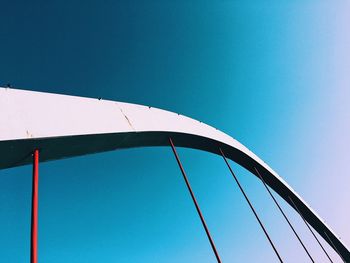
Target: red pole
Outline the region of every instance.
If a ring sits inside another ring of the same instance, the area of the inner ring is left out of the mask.
[[[191,196],[194,203],[199,216],[206,233],[218,263],[221,263],[221,260],[216,248],[213,240],[211,236],[208,228],[205,221],[193,192],[187,177],[184,169],[182,165],[178,155],[175,147],[171,138],[169,138],[169,141],[174,154],[177,161],[179,167],[181,171],[186,184]]]
[[[35,149],[33,155],[33,172],[32,193],[32,204],[31,225],[31,263],[37,263],[38,253],[37,255],[37,250],[38,228],[38,178],[39,172],[38,174],[39,164],[39,150]]]

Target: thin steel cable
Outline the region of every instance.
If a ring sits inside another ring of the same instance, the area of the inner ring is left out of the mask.
[[[341,255],[336,247],[326,232],[323,233],[325,234],[327,238],[330,242],[334,250],[336,251],[343,261],[343,262],[347,262],[343,259],[342,255]]]
[[[255,216],[261,227],[272,247],[280,262],[283,263],[283,261],[276,248],[272,241],[263,224],[256,212],[254,208],[246,194],[233,171],[224,154],[221,148],[219,148],[219,150],[232,175],[234,178],[240,190],[244,196],[247,202]]]
[[[324,247],[323,247],[321,243],[311,228],[305,219],[296,205],[290,196],[288,196],[289,199],[292,203],[294,207],[297,211],[298,213],[301,217],[311,233],[312,233],[313,237],[314,237],[321,248],[327,257],[328,257],[329,261],[333,263],[333,262],[329,255],[326,251]]]
[[[272,193],[266,184],[265,181],[255,166],[254,168],[255,170],[263,183],[263,184],[271,197],[281,213],[285,219],[295,235],[304,249],[308,256],[312,262],[315,262],[304,244],[299,236],[293,226],[284,212],[277,201]]]
[[[184,169],[182,165],[178,155],[175,147],[171,138],[169,138],[169,141],[174,154],[186,184],[191,196],[194,203],[197,211],[210,243],[218,263],[221,263],[221,260],[216,248],[213,240],[211,236],[208,228],[205,221],[193,192],[191,187]]]

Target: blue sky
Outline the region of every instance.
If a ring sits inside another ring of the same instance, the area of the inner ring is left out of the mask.
[[[3,86],[9,83],[18,88],[115,100],[149,105],[181,113],[221,129],[243,143],[275,169],[330,225],[346,244],[350,244],[348,201],[350,197],[348,165],[350,161],[350,34],[348,29],[350,5],[347,1],[238,1],[2,1],[0,21],[0,80]],[[170,148],[142,148],[105,153],[40,164],[39,235],[39,261],[45,262],[215,262],[214,257]],[[274,254],[221,159],[210,154],[186,149],[178,150],[223,262],[278,262]],[[0,171],[0,237],[1,257],[4,262],[26,262],[29,257],[31,166]],[[286,262],[307,262],[308,258],[279,214],[260,182],[235,164],[235,170]],[[321,263],[327,260],[300,219],[290,208],[282,204],[314,257]],[[325,245],[335,262],[340,259]]]

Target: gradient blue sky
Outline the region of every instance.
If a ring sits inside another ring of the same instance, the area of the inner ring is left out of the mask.
[[[3,87],[8,82],[18,88],[108,99],[143,104],[175,111],[210,124],[230,134],[255,152],[283,177],[330,225],[346,244],[350,244],[349,179],[350,147],[350,5],[348,1],[284,1],[40,1],[4,1],[0,1],[0,80]],[[41,164],[40,169],[39,240],[39,261],[52,263],[127,262],[216,262],[170,148],[139,148],[112,152]],[[278,262],[272,250],[220,158],[203,152],[179,148],[181,157],[223,262]],[[29,262],[31,166],[0,171],[0,262]],[[308,258],[296,240],[259,181],[235,164],[236,171],[286,262],[308,262]],[[327,262],[325,257],[297,215],[283,203],[288,214],[318,262]],[[340,259],[325,245],[336,263]]]

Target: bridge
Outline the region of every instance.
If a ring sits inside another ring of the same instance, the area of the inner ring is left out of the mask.
[[[229,159],[242,166],[259,179],[286,220],[311,262],[315,261],[285,213],[274,196],[274,192],[284,199],[301,217],[330,261],[332,260],[314,232],[315,231],[330,245],[344,262],[350,262],[350,253],[348,248],[314,210],[271,168],[250,150],[232,137],[215,128],[198,121],[179,114],[147,106],[105,100],[22,90],[7,88],[0,88],[0,149],[4,153],[0,161],[0,169],[10,168],[23,165],[32,164],[33,168],[31,238],[31,263],[37,263],[38,196],[39,174],[39,163],[95,153],[127,148],[161,146],[171,147],[195,206],[217,261],[221,262],[219,254],[204,218],[175,147],[183,147],[201,150],[221,156],[239,189],[242,193],[267,239],[280,262],[284,262],[268,232],[230,165]]]

